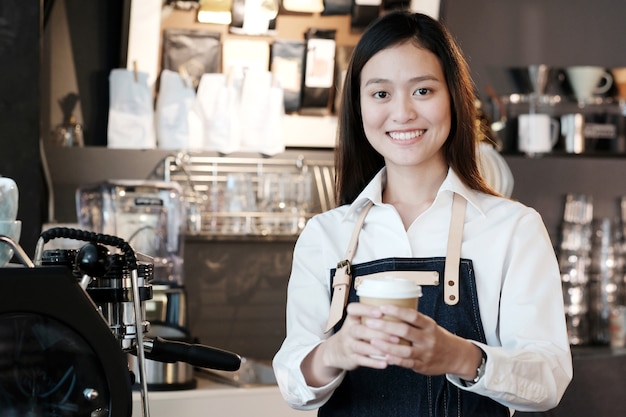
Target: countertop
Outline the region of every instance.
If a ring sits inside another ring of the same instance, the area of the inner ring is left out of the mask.
[[[317,415],[317,410],[307,411],[292,410],[284,401],[276,385],[272,385],[248,387],[236,387],[216,382],[202,377],[197,377],[198,384],[196,389],[173,391],[148,391],[148,400],[150,417],[253,417],[308,417]],[[139,392],[133,392],[133,417],[142,417],[141,397]]]
[[[317,415],[317,411],[300,411],[289,408],[284,401],[276,385],[267,385],[239,388],[199,376],[197,389],[181,391],[157,391],[148,393],[151,417],[266,417],[309,417]],[[575,377],[561,403],[556,409],[541,413],[516,413],[515,416],[544,416],[548,417],[598,415],[603,416],[622,415],[626,407],[626,397],[622,395],[624,376],[626,372],[626,349],[619,349],[604,347],[572,347]],[[133,392],[133,417],[142,417],[139,392]]]

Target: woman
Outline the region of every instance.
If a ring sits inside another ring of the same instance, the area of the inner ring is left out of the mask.
[[[319,409],[319,416],[510,416],[513,410],[538,411],[556,407],[572,377],[571,357],[566,329],[558,265],[545,227],[537,211],[498,195],[485,184],[478,171],[475,95],[467,64],[448,32],[440,23],[424,15],[393,11],[379,19],[365,32],[355,48],[345,81],[336,154],[336,184],[339,207],[312,218],[296,243],[287,301],[287,336],[272,364],[282,393],[289,406],[300,409]],[[391,306],[373,307],[358,302],[353,281],[379,271],[392,275],[405,271],[436,271],[438,283],[423,283],[418,310]],[[396,317],[400,322],[381,320],[382,314]]]

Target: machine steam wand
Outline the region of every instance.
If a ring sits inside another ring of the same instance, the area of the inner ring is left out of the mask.
[[[14,254],[26,267],[30,268],[34,268],[34,263],[30,260],[28,256],[21,247],[12,239],[4,235],[0,235],[0,241],[6,244],[12,248],[14,252]]]

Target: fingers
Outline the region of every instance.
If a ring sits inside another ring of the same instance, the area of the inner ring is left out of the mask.
[[[327,340],[329,353],[327,357],[327,363],[339,368],[350,370],[360,366],[364,366],[379,369],[384,369],[387,365],[384,353],[379,349],[370,343],[373,338],[388,339],[390,336],[379,330],[370,328],[363,324],[363,320],[375,320],[382,317],[382,313],[378,309],[363,305],[355,305],[359,303],[353,303],[348,306],[348,314],[341,329]]]
[[[383,314],[411,324],[412,325],[418,328],[423,328],[428,325],[433,321],[427,316],[420,314],[417,310],[408,308],[404,308],[392,305],[384,305],[379,308]]]
[[[437,325],[430,317],[420,314],[417,310],[409,308],[405,308],[392,305],[374,306],[358,303],[350,303],[347,308],[348,317],[363,318],[381,319],[384,317],[393,321],[405,322],[416,328],[425,329]]]
[[[378,307],[357,303],[350,303],[347,308],[347,316],[341,329],[334,337],[333,350],[336,356],[332,359],[334,364],[345,369],[353,369],[360,366],[382,369],[391,364],[397,365],[417,370],[422,369],[435,343],[437,326],[432,319],[427,316],[420,314],[415,309],[401,308],[391,305]]]
[[[366,342],[369,346],[369,343],[372,339],[391,340],[394,336],[387,331],[383,326],[379,324],[369,325],[370,322],[376,323],[380,322],[384,322],[383,315],[379,309],[367,306],[363,309],[358,306],[350,310],[341,330],[348,334],[352,340]],[[370,354],[373,352],[358,352]],[[353,314],[356,312],[360,313],[360,315]]]
[[[417,310],[389,305],[377,307],[383,315],[383,317],[373,317],[365,322],[368,327],[410,342],[414,344],[421,343],[426,339],[430,333],[435,331],[437,324],[428,316],[418,313]]]

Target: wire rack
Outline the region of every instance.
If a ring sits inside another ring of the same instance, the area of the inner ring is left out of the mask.
[[[163,180],[178,182],[183,187],[187,214],[187,230],[189,234],[214,236],[219,235],[298,235],[308,219],[316,214],[330,209],[334,203],[334,169],[332,161],[305,159],[302,155],[292,158],[259,158],[208,156],[188,154],[179,154],[164,158]]]

